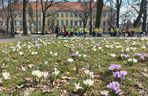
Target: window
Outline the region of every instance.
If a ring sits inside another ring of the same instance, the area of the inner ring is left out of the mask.
[[[73,26],[73,21],[72,19],[70,25]]]
[[[105,32],[105,28],[103,28],[103,32]]]
[[[20,31],[22,31],[22,28],[20,28]]]
[[[80,26],[82,26],[82,21],[79,21]]]
[[[59,25],[59,20],[57,20],[57,25]]]
[[[75,14],[75,17],[77,17],[77,14]]]
[[[71,13],[71,17],[73,17],[73,13]]]
[[[14,21],[14,24],[17,25],[17,21]]]
[[[110,17],[110,15],[112,14],[108,13],[108,17]]]
[[[68,13],[66,13],[66,17],[68,17]]]
[[[20,25],[22,25],[22,21],[20,21]]]
[[[63,14],[64,13],[61,13],[61,17],[64,17]]]
[[[59,14],[57,12],[57,17],[59,17]]]
[[[0,25],[2,26],[2,21],[0,21]]]
[[[75,26],[77,26],[77,21],[75,21]]]
[[[106,13],[103,13],[103,17],[106,17]]]
[[[68,20],[66,20],[66,26],[70,25],[68,24]]]
[[[62,27],[64,25],[64,21],[62,19],[61,21]]]
[[[48,20],[48,26],[50,26],[50,20]]]
[[[110,21],[108,19],[107,23],[108,21],[108,25],[110,25]]]
[[[39,25],[41,26],[41,21],[39,21]]]
[[[104,20],[103,23],[104,27],[106,23]]]

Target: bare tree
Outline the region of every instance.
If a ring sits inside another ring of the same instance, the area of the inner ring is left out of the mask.
[[[47,10],[51,7],[55,6],[55,5],[59,4],[59,2],[55,2],[55,0],[39,0],[41,1],[42,15],[42,35],[44,35],[45,27],[45,23],[46,17],[47,17],[51,16],[55,14],[60,10],[58,10],[54,12],[48,13],[47,15]]]
[[[147,15],[147,8],[146,7],[147,6],[147,0],[135,0],[132,3],[134,4],[131,4],[129,3],[129,0],[127,0],[128,1],[128,5],[130,5],[132,9],[133,8],[138,13],[138,16],[136,17],[136,20],[134,21],[134,24],[133,24],[134,27],[137,27],[138,24],[139,24],[139,22],[141,22],[141,19],[143,19],[143,23],[142,23],[142,30],[143,30],[143,32],[146,32],[146,21],[147,21],[147,16],[146,15]],[[141,1],[140,3],[139,1]],[[136,4],[135,3],[136,2]],[[135,7],[135,6],[137,6]],[[138,7],[138,9],[137,8]],[[139,10],[138,10],[139,9]]]
[[[15,10],[17,10],[17,6],[18,2],[17,0],[9,0],[7,1],[1,0],[2,5],[3,9],[3,13],[2,14],[3,18],[6,18],[7,28],[6,28],[8,32],[9,30],[9,25],[12,25],[11,26],[10,30],[11,29],[10,31],[13,32],[13,37],[15,35],[14,32],[14,19],[15,19],[17,15],[17,11]],[[11,23],[9,24],[9,23],[11,19]]]
[[[22,17],[23,25],[23,34],[24,36],[28,35],[27,28],[27,22],[26,18],[27,12],[26,11],[27,5],[29,1],[30,0],[23,0],[23,19]]]
[[[98,27],[99,29],[101,20],[102,11],[104,3],[104,1],[102,0],[97,0],[97,7],[96,18],[96,22],[95,27]]]
[[[142,28],[143,32],[146,32],[146,27],[147,23],[146,25],[147,21],[147,2],[148,4],[147,0],[143,1],[146,3],[144,3],[143,14],[143,21]],[[146,34],[148,34],[147,32]]]
[[[84,0],[80,2],[80,9],[76,9],[76,7],[74,10],[76,15],[77,14],[78,15],[83,23],[83,31],[85,34],[85,30],[87,23],[87,22],[90,16],[90,7],[89,3],[91,3],[86,1],[86,0]]]
[[[117,20],[116,25],[118,29],[119,27],[119,23],[120,13],[121,5],[123,1],[121,0],[116,0],[116,6],[117,12],[116,16]]]
[[[5,18],[6,18],[6,25],[7,23],[6,27],[7,25],[6,29],[8,32],[9,28],[9,23],[10,15],[11,11],[10,13],[11,5],[10,7],[11,4],[12,3],[7,1],[1,0],[3,10],[2,17]],[[7,3],[7,7],[6,5]]]
[[[137,27],[138,24],[141,20],[142,16],[144,12],[144,6],[145,0],[141,0],[141,3],[137,5],[141,5],[138,7],[140,8],[139,12],[137,9],[137,8],[133,6],[133,5],[129,3],[129,0],[128,0],[128,3],[132,8],[136,9],[134,10],[138,11],[138,14],[138,15],[135,21],[134,22],[133,26],[136,27]],[[136,2],[135,0],[134,2]]]
[[[90,0],[89,3],[89,10],[90,18],[89,16],[90,21],[89,25],[90,25],[89,31],[91,35],[92,32],[92,27],[93,27],[92,23],[93,19],[92,21],[93,17],[93,12],[96,6],[96,5],[93,0]]]

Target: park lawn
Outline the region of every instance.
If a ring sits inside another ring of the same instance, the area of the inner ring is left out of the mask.
[[[148,39],[146,38],[85,38],[74,38],[70,39],[68,38],[62,39],[58,39],[44,38],[42,39],[24,41],[9,43],[0,43],[0,96],[10,95],[16,96],[20,95],[33,96],[78,96],[82,95],[89,96],[100,96],[107,93],[111,96],[117,96],[112,94],[114,93],[106,87],[109,83],[113,81],[117,81],[120,83],[120,87],[122,91],[122,96],[148,96]],[[124,80],[119,80],[113,77],[112,72],[108,70],[110,64],[116,64],[121,65],[121,70],[127,71],[127,75],[126,75]],[[89,86],[83,83],[83,81],[89,79],[93,81],[93,84]],[[144,60],[134,55],[136,53],[141,54],[145,54]],[[76,91],[75,84],[80,83],[81,88]],[[86,71],[86,70],[93,73],[92,76],[89,76]],[[38,70],[37,75],[33,75],[33,71],[35,71]],[[129,61],[130,58],[137,60],[138,61]],[[57,75],[54,75],[54,71],[58,72]],[[45,73],[45,75],[42,74]]]

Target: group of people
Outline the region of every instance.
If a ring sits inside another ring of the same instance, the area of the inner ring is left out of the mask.
[[[64,24],[63,28],[61,28],[57,25],[55,28],[56,37],[61,36],[59,35],[66,37],[80,36],[84,36],[89,33],[89,29],[85,28],[83,31],[83,28],[79,27],[66,27]]]
[[[91,35],[93,37],[103,37],[103,34],[110,34],[111,37],[118,37],[122,36],[125,37],[127,33],[128,38],[129,37],[132,37],[136,35],[139,36],[141,36],[142,32],[142,29],[137,27],[135,28],[132,27],[124,29],[111,27],[109,31],[110,32],[104,32],[103,28],[102,27],[98,28],[93,28],[92,32],[91,34],[89,33],[89,29],[88,28],[76,27],[68,27],[64,25],[63,28],[61,28],[57,25],[55,28],[56,37],[58,37],[60,35],[66,37],[73,37],[74,35],[77,36],[82,36],[86,37],[86,33],[87,34]]]

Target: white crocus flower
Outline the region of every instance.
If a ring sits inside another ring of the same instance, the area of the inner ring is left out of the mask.
[[[21,66],[22,71],[26,71],[26,68],[22,66],[22,68]]]
[[[83,83],[88,86],[89,86],[89,87],[93,85],[94,81],[90,79],[86,79],[88,80],[84,80]]]
[[[43,76],[43,72],[42,72],[39,70],[34,70],[36,71],[32,71],[32,75],[37,76],[39,78],[41,78]]]
[[[84,58],[88,56],[86,54],[85,55],[84,53],[83,56]]]
[[[116,57],[116,54],[113,53],[109,55],[112,57]]]
[[[89,74],[90,71],[88,70],[84,70],[85,74]]]
[[[80,52],[76,51],[76,55],[80,54],[78,53]]]
[[[47,77],[49,73],[47,72],[43,72],[43,77],[46,78]]]
[[[134,63],[138,62],[138,60],[134,58],[130,58],[129,57],[128,62],[133,62]]]
[[[50,51],[50,55],[54,54],[52,53],[54,52]]]
[[[19,52],[19,55],[22,56],[23,54],[23,52]]]
[[[94,76],[94,72],[89,72],[89,75],[93,80]]]
[[[57,56],[58,54],[59,53],[54,53],[54,56]]]
[[[56,76],[61,72],[56,68],[54,68],[54,72],[52,74]]]
[[[34,66],[31,64],[29,64],[28,67],[31,68]]]
[[[75,60],[71,58],[68,58],[67,61],[71,63]]]
[[[126,48],[126,52],[129,52],[130,50],[130,48]]]
[[[76,82],[74,85],[76,90],[82,89],[84,88],[80,86],[80,83],[77,84]]]
[[[5,80],[10,79],[10,73],[6,72],[4,72],[3,71],[2,76]]]
[[[133,57],[133,61],[135,64],[138,60],[134,58]]]
[[[132,62],[132,58],[130,58],[129,57],[128,62]]]
[[[103,90],[105,91],[101,91],[100,94],[104,96],[108,96],[109,95],[109,91]]]
[[[92,72],[88,70],[84,70],[85,74],[87,74],[92,78],[94,78],[94,72]]]
[[[44,64],[46,65],[50,62],[47,61],[45,61]]]
[[[37,52],[32,52],[32,55],[37,55],[39,53]]]

